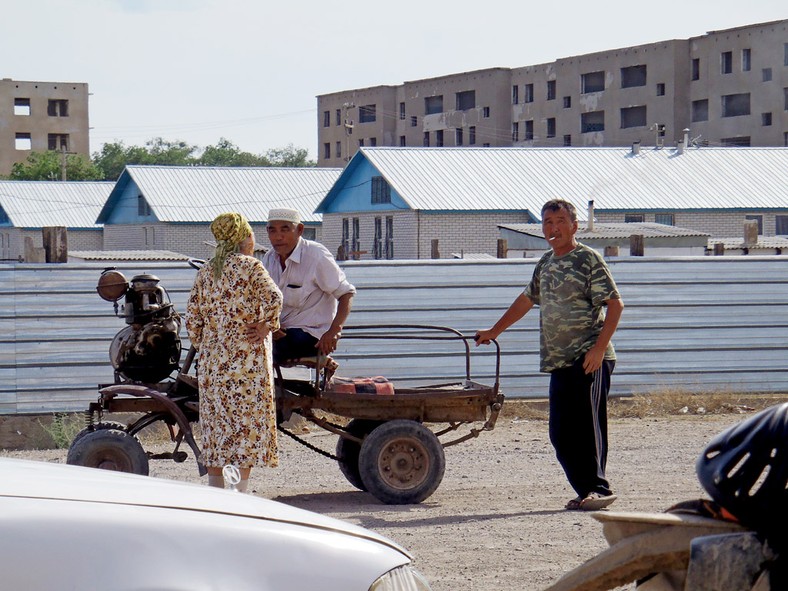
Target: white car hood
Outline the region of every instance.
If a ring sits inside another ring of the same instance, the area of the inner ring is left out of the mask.
[[[62,464],[0,458],[0,497],[36,498],[137,506],[159,507],[242,516],[339,532],[375,541],[398,551],[410,559],[411,557],[406,550],[391,540],[364,528],[329,517],[251,495],[196,484]]]

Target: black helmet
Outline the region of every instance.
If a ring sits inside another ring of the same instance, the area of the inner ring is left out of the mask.
[[[788,402],[766,409],[721,433],[713,439],[699,458],[696,465],[697,475],[704,488],[715,501],[739,519],[743,524],[771,537],[786,537],[785,528],[788,521],[788,429]]]

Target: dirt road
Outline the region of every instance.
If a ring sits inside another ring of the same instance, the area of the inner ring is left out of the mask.
[[[513,404],[501,417],[494,431],[446,450],[446,476],[436,493],[419,506],[384,506],[366,493],[355,490],[344,479],[334,462],[282,437],[280,469],[253,472],[251,486],[255,494],[356,523],[388,536],[412,552],[417,567],[428,577],[435,591],[527,591],[543,589],[561,575],[606,547],[599,523],[588,514],[562,510],[566,501],[575,496],[567,485],[549,443],[546,421],[520,419]],[[747,416],[730,414],[637,419],[612,419],[610,426],[610,453],[607,473],[620,499],[610,508],[615,511],[661,511],[676,502],[705,496],[693,470],[697,457],[711,437]],[[199,482],[195,463],[191,458],[181,465],[168,461],[153,461],[150,470],[153,476]],[[65,461],[65,450],[1,452],[0,455],[52,461]],[[336,437],[314,429],[304,437],[321,448],[333,451]]]

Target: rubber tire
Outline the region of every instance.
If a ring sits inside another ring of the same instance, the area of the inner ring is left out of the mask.
[[[114,429],[115,430],[126,431],[126,425],[118,422],[109,421],[107,422],[101,422],[97,423],[91,428],[86,428],[82,430],[75,436],[70,445],[69,449],[74,446],[74,444],[87,434],[100,430]]]
[[[359,467],[359,457],[361,444],[349,439],[339,436],[336,447],[336,454],[340,470],[350,484],[361,491],[367,491],[366,487],[361,478]],[[364,419],[353,419],[347,424],[346,429],[349,433],[362,439],[378,426],[382,423],[379,421]]]
[[[411,504],[420,503],[434,493],[442,480],[445,470],[445,457],[443,447],[435,434],[418,422],[398,419],[386,422],[374,429],[362,442],[359,458],[359,467],[362,480],[368,491],[384,504]]]
[[[149,463],[147,455],[137,438],[124,431],[116,429],[102,429],[86,433],[80,437],[76,438],[69,450],[67,457],[68,464],[118,471],[143,475],[149,475]]]

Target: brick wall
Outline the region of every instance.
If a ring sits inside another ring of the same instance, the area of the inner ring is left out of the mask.
[[[752,211],[710,212],[706,211],[698,212],[687,212],[681,211],[673,212],[675,227],[689,228],[701,232],[709,233],[713,238],[744,237],[744,225],[747,215],[762,215],[763,236],[774,236],[776,227],[776,216],[780,215],[784,216],[788,215],[788,209],[773,211]],[[597,209],[595,213],[597,223],[624,223],[625,213],[611,213]],[[655,222],[655,212],[644,212],[645,222]]]

